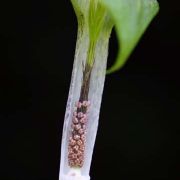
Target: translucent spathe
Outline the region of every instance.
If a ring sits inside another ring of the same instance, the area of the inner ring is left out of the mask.
[[[109,37],[102,32],[97,43],[95,50],[95,59],[90,80],[89,93],[88,98],[91,103],[88,115],[86,139],[85,149],[84,164],[82,168],[71,168],[68,164],[68,144],[71,131],[71,127],[73,114],[76,102],[78,101],[80,94],[81,84],[82,86],[83,68],[87,57],[87,53],[89,42],[88,33],[87,29],[83,29],[83,33],[79,32],[76,48],[75,57],[69,94],[66,111],[64,123],[61,151],[60,177],[60,180],[72,179],[73,180],[89,180],[89,173],[95,140],[98,126],[98,122],[101,102],[104,84],[106,70],[106,66],[108,50],[108,41]]]

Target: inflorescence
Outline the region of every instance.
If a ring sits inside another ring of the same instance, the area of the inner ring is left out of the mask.
[[[71,126],[71,134],[69,139],[68,152],[68,163],[70,167],[77,167],[81,168],[83,166],[84,162],[84,155],[86,139],[86,134],[87,118],[87,114],[90,106],[90,102],[88,101],[81,101],[83,102],[78,101],[75,106],[77,107],[73,113],[73,114]]]

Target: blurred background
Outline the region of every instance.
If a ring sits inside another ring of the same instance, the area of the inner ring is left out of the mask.
[[[1,14],[0,19],[1,50],[0,57],[0,102],[1,106],[0,113],[0,180],[58,180],[61,137],[65,110],[71,76],[75,46],[77,25],[76,18],[69,0],[34,0],[20,1],[1,1],[0,10]],[[104,91],[100,117],[100,123],[93,158],[91,172],[92,180],[107,179],[115,179],[132,180],[136,179],[155,180],[180,180],[180,150],[179,133],[180,107],[179,56],[180,48],[179,1],[169,1],[159,0],[161,9],[158,15],[153,21],[126,64],[122,70],[107,76]],[[112,65],[116,56],[118,46],[114,30],[110,40],[108,67]]]

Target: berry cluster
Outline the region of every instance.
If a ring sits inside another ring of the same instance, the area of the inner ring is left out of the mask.
[[[86,137],[86,130],[87,118],[87,114],[90,104],[90,102],[88,101],[84,101],[82,102],[77,102],[76,104],[76,108],[73,114],[72,123],[71,128],[72,126],[72,132],[69,139],[68,152],[68,163],[70,167],[82,167],[84,162],[84,156]]]

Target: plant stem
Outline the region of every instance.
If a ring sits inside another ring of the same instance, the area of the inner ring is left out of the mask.
[[[90,41],[89,45],[88,50],[87,58],[85,66],[83,73],[83,78],[82,83],[80,96],[79,100],[80,102],[87,101],[88,101],[89,84],[90,83],[91,73],[93,68],[94,62],[95,45],[95,43]]]

